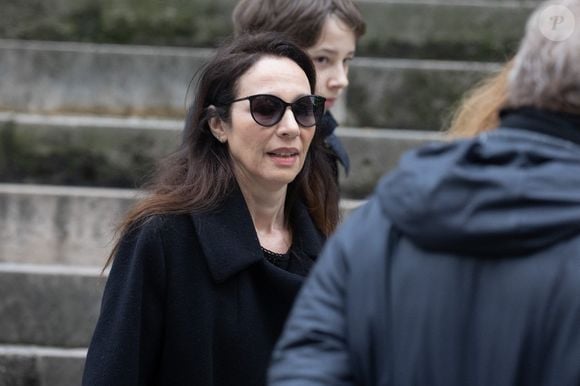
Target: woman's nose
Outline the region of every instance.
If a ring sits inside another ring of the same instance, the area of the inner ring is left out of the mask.
[[[291,108],[287,107],[280,121],[277,126],[277,130],[278,134],[283,136],[294,137],[300,134],[300,127],[297,121]]]

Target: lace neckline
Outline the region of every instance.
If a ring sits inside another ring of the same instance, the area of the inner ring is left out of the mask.
[[[270,250],[262,246],[260,246],[262,251],[266,254],[269,255],[274,256],[279,258],[283,258],[288,256],[289,255],[289,251],[285,253],[278,253]]]

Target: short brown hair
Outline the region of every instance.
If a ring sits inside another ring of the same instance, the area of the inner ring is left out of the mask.
[[[330,16],[335,16],[352,29],[357,39],[361,37],[366,31],[366,25],[358,8],[352,0],[240,0],[234,10],[232,16],[235,35],[250,33],[273,31],[281,33],[303,48],[309,48],[316,44],[319,38],[326,19]]]

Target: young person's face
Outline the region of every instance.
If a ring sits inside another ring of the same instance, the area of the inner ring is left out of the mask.
[[[233,163],[234,173],[238,182],[245,190],[261,192],[279,189],[294,180],[303,167],[309,147],[315,132],[315,126],[303,127],[299,125],[290,107],[286,108],[280,121],[271,127],[262,126],[255,121],[251,113],[249,100],[243,100],[231,104],[231,122],[217,121],[212,122],[212,130],[216,136],[226,141]],[[259,94],[273,95],[288,103],[292,103],[301,97],[311,94],[310,86],[306,73],[294,62],[288,58],[263,57],[238,80],[236,99]]]
[[[315,45],[306,49],[307,52],[315,64],[317,76],[316,90],[316,94],[327,98],[326,107],[328,109],[332,107],[337,99],[348,85],[348,77],[349,65],[355,54],[356,42],[356,37],[354,31],[350,28],[341,20],[337,17],[333,16],[329,16],[324,24],[320,37]]]

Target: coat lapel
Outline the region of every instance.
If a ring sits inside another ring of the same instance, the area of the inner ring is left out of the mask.
[[[227,280],[231,277],[263,259],[264,257],[248,208],[239,187],[236,187],[233,191],[218,209],[203,213],[196,213],[191,215],[203,252],[214,280],[219,283]],[[298,249],[313,260],[319,255],[324,239],[313,223],[305,205],[298,201],[292,212],[292,217],[294,233],[293,248]]]
[[[233,275],[245,269],[263,258],[256,232],[244,199],[238,187],[234,190],[219,208],[209,212],[192,214],[194,225],[211,273],[216,282],[223,282]]]

